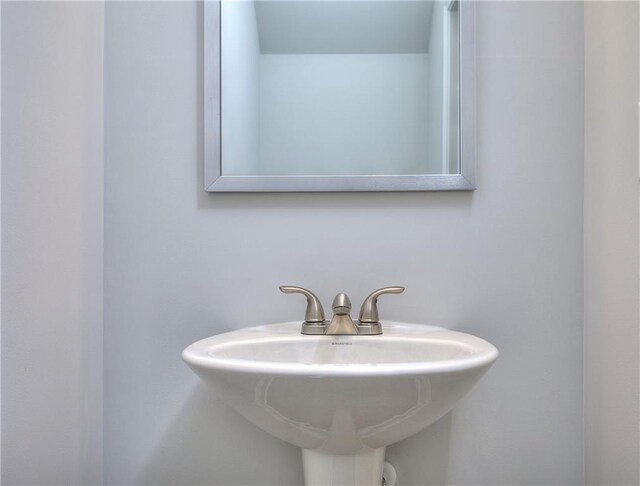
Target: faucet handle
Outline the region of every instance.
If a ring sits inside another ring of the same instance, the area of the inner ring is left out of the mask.
[[[366,325],[375,324],[379,322],[379,317],[377,305],[377,301],[378,297],[384,294],[401,294],[406,288],[399,286],[394,286],[392,287],[384,287],[373,292],[367,297],[362,305],[359,316],[359,322]]]
[[[307,299],[307,306],[305,316],[305,322],[314,323],[323,323],[325,318],[322,304],[314,293],[304,288],[293,286],[279,286],[280,290],[284,293],[299,293],[304,295]]]

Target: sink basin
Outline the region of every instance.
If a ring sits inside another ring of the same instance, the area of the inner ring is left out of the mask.
[[[477,337],[432,326],[387,322],[383,326],[384,334],[376,336],[307,336],[299,334],[300,322],[291,322],[243,329],[207,338],[190,345],[183,351],[183,359],[202,379],[213,385],[223,399],[249,421],[278,438],[302,448],[306,484],[380,484],[385,447],[413,435],[444,416],[470,389],[496,360],[499,352],[493,345]]]

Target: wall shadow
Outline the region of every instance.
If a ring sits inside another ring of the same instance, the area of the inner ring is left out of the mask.
[[[269,485],[278,486],[299,486],[303,484],[302,462],[299,449],[274,438],[248,422],[220,400],[213,389],[203,384],[198,384],[189,395],[145,464],[136,480],[136,484],[183,486],[208,485],[243,486]]]
[[[395,467],[397,474],[397,484],[404,486],[443,486],[448,484],[449,453],[452,419],[452,413],[450,412],[438,421],[419,433],[387,448],[385,459]]]

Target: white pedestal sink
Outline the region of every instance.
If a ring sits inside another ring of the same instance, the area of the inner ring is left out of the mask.
[[[301,336],[299,321],[243,329],[207,338],[190,345],[183,351],[183,359],[204,380],[212,384],[224,400],[248,420],[276,437],[301,448],[306,484],[322,486],[380,486],[385,447],[413,435],[444,416],[469,390],[496,360],[499,352],[493,345],[477,337],[432,326],[396,323],[383,323],[384,334],[376,336]]]

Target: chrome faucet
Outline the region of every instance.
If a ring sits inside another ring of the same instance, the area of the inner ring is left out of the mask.
[[[305,315],[305,320],[302,324],[301,334],[352,335],[377,335],[382,334],[382,327],[379,318],[377,303],[378,297],[386,293],[397,294],[402,293],[406,288],[398,286],[381,288],[373,292],[366,298],[361,307],[358,322],[354,322],[350,315],[352,307],[349,297],[343,293],[336,295],[332,304],[333,316],[328,325],[324,318],[324,312],[320,300],[310,291],[301,287],[289,286],[281,286],[280,290],[285,293],[300,293],[307,297],[307,307]]]

